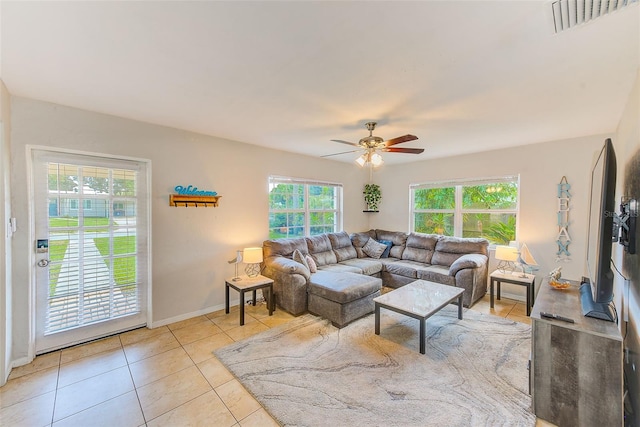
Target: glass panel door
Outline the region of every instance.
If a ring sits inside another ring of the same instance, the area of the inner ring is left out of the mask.
[[[43,352],[146,324],[148,253],[146,233],[147,212],[146,169],[141,163],[98,158],[34,151],[34,179],[36,247],[36,352]]]

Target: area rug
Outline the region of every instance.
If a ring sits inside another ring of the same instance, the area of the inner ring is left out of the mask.
[[[427,321],[427,347],[424,356],[418,352],[418,321],[383,309],[381,317],[381,335],[374,335],[374,314],[363,318],[341,329],[337,329],[324,319],[311,315],[301,316],[284,325],[215,351],[216,356],[279,423],[288,426],[534,426],[536,417],[530,411],[527,364],[530,352],[530,326],[466,309],[463,320],[457,319],[457,307],[449,305]]]

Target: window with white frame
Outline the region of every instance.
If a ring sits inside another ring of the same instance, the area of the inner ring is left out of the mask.
[[[282,177],[269,177],[269,238],[298,237],[314,235],[330,232],[340,231],[342,227],[342,184]]]
[[[411,229],[416,232],[438,234],[460,237],[480,237],[488,239],[491,244],[507,244],[516,238],[516,226],[518,213],[519,191],[519,176],[504,176],[502,177],[472,180],[422,183],[410,185],[411,201]]]

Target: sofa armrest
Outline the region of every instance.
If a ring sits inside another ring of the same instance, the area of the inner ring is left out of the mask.
[[[449,275],[454,276],[461,270],[469,268],[477,268],[485,266],[487,263],[488,259],[485,255],[479,254],[465,254],[452,263],[449,270]]]
[[[279,257],[268,258],[265,263],[265,267],[269,268],[275,272],[287,274],[299,274],[305,277],[305,281],[309,279],[311,274],[308,268],[307,268],[302,264],[290,259],[284,257],[278,256]]]

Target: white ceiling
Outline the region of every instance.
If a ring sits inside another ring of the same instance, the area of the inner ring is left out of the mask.
[[[318,157],[350,149],[329,139],[356,141],[368,134],[363,123],[374,120],[380,122],[374,134],[387,139],[412,132],[420,138],[401,147],[425,148],[423,155],[385,154],[388,164],[615,131],[639,69],[640,9],[637,3],[570,30],[554,35],[550,1],[500,1],[351,2],[347,1],[231,2],[113,2],[1,2],[1,76],[11,94]],[[351,162],[357,155],[347,154],[331,158]]]

